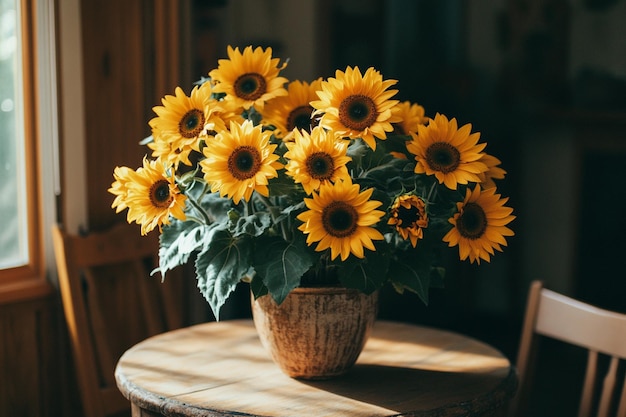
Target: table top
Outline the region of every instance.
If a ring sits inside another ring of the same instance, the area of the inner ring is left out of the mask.
[[[235,320],[200,324],[155,336],[139,343],[125,352],[118,362],[115,375],[118,387],[122,393],[135,407],[168,416],[390,416],[461,416],[484,415],[504,406],[516,388],[516,375],[508,359],[496,349],[480,341],[452,332],[409,324],[385,321],[376,322],[366,346],[354,367],[345,375],[331,380],[309,381],[293,379],[283,374],[262,346],[251,320]]]

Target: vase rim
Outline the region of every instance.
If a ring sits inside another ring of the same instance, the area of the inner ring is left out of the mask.
[[[341,294],[362,293],[360,290],[353,288],[349,288],[337,286],[321,286],[319,287],[297,287],[292,290],[291,293],[298,294]],[[364,293],[363,293],[364,295],[369,295]]]

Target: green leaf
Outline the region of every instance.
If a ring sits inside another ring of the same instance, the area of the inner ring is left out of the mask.
[[[444,282],[445,272],[445,268],[441,267],[431,267],[430,276],[430,287],[433,288],[443,288],[445,287]]]
[[[388,272],[390,260],[390,255],[388,249],[388,245],[384,242],[376,242],[376,251],[371,251],[365,250],[365,258],[361,259],[357,258],[352,255],[344,262],[336,260],[332,263],[337,266],[337,271],[339,280],[345,287],[358,289],[364,293],[369,294],[379,289],[388,279]]]
[[[257,299],[262,296],[268,294],[268,290],[261,279],[258,274],[256,275],[255,275],[250,283],[250,288],[253,294],[255,299]]]
[[[303,239],[292,242],[287,242],[279,237],[263,237],[258,240],[255,248],[254,261],[254,265],[256,272],[274,299],[278,304],[282,303],[291,290],[299,285],[301,276],[310,269],[313,264],[314,259],[310,251],[306,246]]]
[[[213,228],[217,227],[218,224],[208,225],[204,225],[194,222],[185,222],[174,220],[171,224],[163,226],[160,237],[159,258],[159,267],[153,272],[160,271],[163,277],[168,270],[172,270],[176,266],[185,264],[192,253],[201,249],[204,244],[204,236]]]
[[[248,273],[250,267],[251,245],[249,240],[235,239],[226,231],[215,229],[209,233],[206,239],[208,243],[198,255],[195,263],[198,288],[208,302],[217,320],[219,320],[219,311],[229,296],[235,289],[240,280]]]
[[[393,262],[389,272],[392,279],[392,283],[396,290],[401,293],[406,289],[417,294],[424,304],[428,306],[429,298],[429,288],[434,287],[443,287],[443,279],[445,272],[445,268],[432,266],[428,260],[405,256]]]
[[[429,299],[429,288],[443,286],[443,277],[446,271],[442,266],[442,261],[440,252],[443,235],[441,231],[434,228],[431,221],[428,228],[424,230],[424,238],[419,240],[415,248],[410,245],[409,241],[402,239],[394,232],[396,248],[394,252],[395,256],[390,268],[390,277],[393,285],[397,291],[401,293],[406,290],[416,293],[427,306]]]
[[[365,142],[360,139],[352,141],[347,150],[347,155],[351,157],[354,164],[358,166],[362,166],[362,160],[367,156],[370,151],[369,146]]]
[[[228,218],[227,214],[229,210],[233,207],[233,203],[231,199],[220,197],[219,193],[208,193],[203,195],[200,203],[202,207],[211,220],[212,222],[219,221],[224,221]],[[197,187],[198,189],[201,187]]]
[[[384,151],[388,153],[392,151],[402,153],[408,156],[410,155],[406,148],[407,143],[411,141],[412,139],[410,135],[406,135],[388,134],[386,141],[379,141],[379,145],[383,147]]]
[[[386,141],[379,141],[380,146],[377,146],[376,150],[372,151],[366,143],[361,139],[354,140],[349,146],[347,154],[352,158],[352,163],[348,164],[352,166],[356,165],[367,171],[399,160],[391,155],[385,150],[384,143]]]
[[[424,304],[428,305],[429,283],[429,273],[428,268],[420,268],[419,265],[415,265],[399,261],[397,261],[392,263],[390,270],[390,275],[392,277],[392,283],[396,290],[401,293],[406,289],[411,291],[417,294]]]
[[[282,210],[280,215],[276,218],[275,223],[279,223],[287,218],[293,214],[302,211],[306,206],[304,202],[305,201],[300,201],[299,203],[286,207]]]
[[[243,235],[259,236],[265,232],[265,230],[271,226],[271,217],[269,213],[265,212],[260,212],[247,216],[243,216],[236,219],[236,222],[231,226],[230,230],[233,236],[236,237]]]
[[[274,178],[269,181],[268,187],[270,196],[292,196],[295,198],[299,195],[305,196],[301,186],[296,184],[291,176],[284,173],[284,171],[279,171],[278,177]]]

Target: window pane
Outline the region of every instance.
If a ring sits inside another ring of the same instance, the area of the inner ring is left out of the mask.
[[[21,50],[19,35],[21,33],[20,26],[19,0],[0,0],[0,178],[0,196],[0,269],[28,264],[27,217],[25,169],[23,96]]]

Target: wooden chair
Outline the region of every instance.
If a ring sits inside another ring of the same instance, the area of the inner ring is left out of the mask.
[[[618,381],[618,366],[621,360],[626,359],[626,315],[601,309],[544,288],[542,281],[534,281],[530,288],[517,359],[517,366],[519,378],[519,387],[517,395],[513,398],[509,412],[511,417],[524,416],[525,407],[533,384],[532,379],[533,362],[538,351],[537,343],[540,335],[585,348],[588,352],[588,357],[578,415],[580,417],[592,416],[592,409],[598,417],[606,417],[610,415],[626,417],[626,383]],[[598,367],[599,357],[609,360],[608,367],[602,381]],[[618,389],[622,392],[616,397]]]
[[[183,323],[181,307],[182,287],[174,274],[162,283],[159,275],[150,277],[149,273],[156,264],[158,249],[158,233],[151,233],[147,236],[141,236],[138,229],[125,224],[121,224],[105,232],[91,234],[85,237],[67,234],[58,226],[53,226],[53,239],[61,294],[84,412],[89,417],[130,414],[130,404],[117,389],[114,378],[114,369],[119,358],[124,351],[136,343],[148,337],[170,329],[181,327]]]

